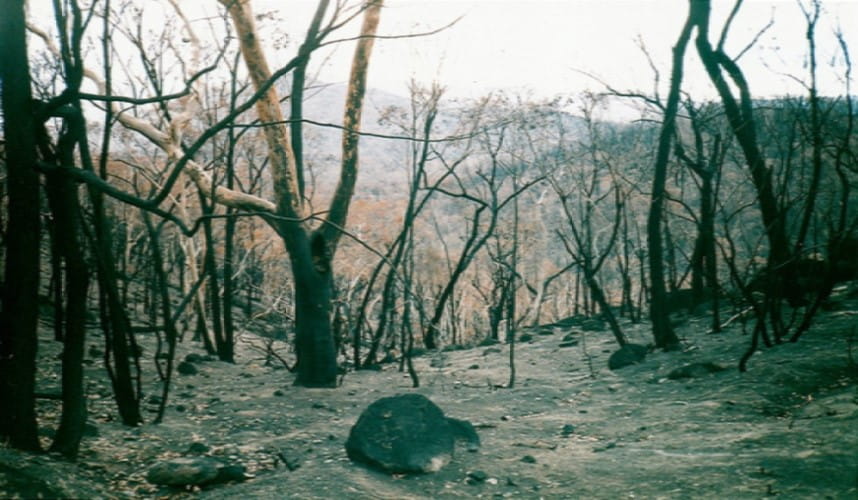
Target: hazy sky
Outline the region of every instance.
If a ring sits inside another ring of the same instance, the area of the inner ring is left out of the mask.
[[[443,26],[463,15],[462,19],[447,31],[425,38],[379,41],[371,64],[370,85],[403,94],[409,77],[425,82],[436,80],[447,86],[452,95],[475,96],[496,88],[530,89],[543,95],[602,88],[581,71],[595,74],[617,88],[651,90],[654,75],[638,45],[642,41],[658,66],[665,86],[670,70],[670,52],[687,14],[687,0],[387,0],[380,27],[382,34],[409,34]],[[771,19],[775,23],[741,61],[755,95],[775,95],[802,91],[785,73],[804,78],[803,62],[806,54],[805,21],[796,0],[747,0],[732,28],[727,50],[736,55]],[[842,93],[842,64],[833,31],[840,26],[854,52],[858,54],[858,0],[839,1],[825,0],[825,13],[818,27],[820,74],[827,93]],[[300,39],[314,1],[263,0],[256,3],[258,11],[277,8],[292,32]],[[327,81],[344,81],[351,49],[343,48],[333,57],[320,76]],[[688,87],[703,95],[713,95],[692,49],[688,55]],[[734,1],[714,0],[712,25],[715,36]]]
[[[653,73],[639,46],[643,43],[661,72],[661,88],[666,88],[670,67],[670,52],[687,14],[687,0],[386,0],[379,31],[383,35],[411,34],[437,29],[461,17],[458,23],[443,32],[428,37],[378,41],[370,67],[370,86],[403,95],[407,94],[407,83],[412,77],[425,84],[435,80],[448,88],[448,95],[474,98],[495,89],[530,90],[538,96],[575,93],[586,89],[602,90],[602,85],[581,72],[592,73],[618,89],[652,91]],[[746,0],[729,36],[728,54],[737,55],[771,19],[774,23],[740,61],[755,97],[805,92],[788,74],[806,80],[805,60],[807,49],[804,18],[797,0]],[[824,14],[817,29],[821,88],[825,94],[843,94],[843,61],[833,33],[838,26],[843,31],[852,51],[858,55],[858,0],[823,0]],[[274,38],[273,30],[288,34],[291,42],[286,50],[294,51],[303,37],[317,0],[252,0],[257,15],[270,13],[262,37]],[[346,80],[353,45],[342,44],[330,54],[321,54],[314,59],[320,80],[339,83]],[[685,88],[698,98],[714,96],[694,51],[689,47]],[[217,0],[178,0],[191,18],[201,21],[218,7]],[[167,1],[136,0],[147,9],[144,17],[153,33],[160,31],[157,10],[164,12]],[[734,0],[713,0],[712,37],[716,36]],[[51,23],[51,9],[49,0],[30,0],[31,12],[44,24]],[[290,55],[271,51],[271,67],[277,67]],[[351,27],[334,38],[354,35],[360,20]],[[275,46],[271,38],[262,42],[268,48]]]

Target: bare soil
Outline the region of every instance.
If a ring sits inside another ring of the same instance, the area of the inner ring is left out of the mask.
[[[649,354],[645,362],[613,372],[607,369],[607,358],[616,347],[610,333],[554,328],[533,331],[533,340],[515,345],[517,379],[514,388],[505,388],[509,377],[509,346],[482,347],[428,354],[415,360],[422,387],[412,390],[410,378],[391,363],[381,371],[348,372],[338,390],[291,387],[292,373],[264,364],[257,337],[245,333],[238,346],[238,364],[202,361],[198,375],[177,375],[165,421],[129,429],[117,422],[106,376],[97,358],[89,368],[90,421],[97,427],[97,436],[84,439],[80,461],[72,464],[52,455],[27,455],[0,446],[0,497],[151,498],[566,498],[858,498],[858,304],[853,298],[822,314],[812,329],[797,343],[762,349],[750,361],[747,373],[737,371],[737,362],[749,342],[737,320],[721,334],[709,334],[706,318],[688,318],[680,328],[684,351]],[[477,428],[484,446],[476,453],[458,449],[454,461],[439,473],[417,476],[390,476],[350,463],[343,447],[350,428],[364,408],[380,397],[413,391],[426,395],[450,416],[470,420]],[[194,442],[205,443],[209,455],[246,466],[252,478],[244,482],[183,491],[149,485],[144,474],[159,459],[184,455]],[[45,336],[40,390],[57,391],[57,344]],[[697,378],[668,380],[669,371],[692,362],[715,362],[728,370]],[[56,422],[58,401],[40,400],[41,423],[48,431]],[[147,397],[160,394],[160,385],[149,358],[144,366]],[[623,324],[631,340],[648,343],[648,325]],[[570,332],[579,341],[576,347],[558,347]],[[179,358],[200,348],[189,342],[180,346]],[[156,406],[146,403],[150,422]]]

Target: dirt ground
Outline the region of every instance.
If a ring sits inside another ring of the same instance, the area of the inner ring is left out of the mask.
[[[750,361],[746,374],[735,368],[748,343],[737,321],[721,334],[708,334],[707,319],[689,318],[679,330],[685,350],[677,353],[651,353],[644,362],[612,373],[606,360],[616,346],[609,332],[585,332],[574,328],[532,331],[533,340],[516,345],[517,380],[514,389],[503,388],[509,377],[507,345],[428,354],[414,360],[422,383],[416,391],[429,397],[450,416],[470,420],[477,428],[483,443],[478,453],[459,449],[452,463],[438,473],[419,476],[388,476],[350,463],[343,446],[351,426],[366,406],[380,397],[413,391],[409,377],[390,363],[381,371],[348,372],[338,390],[292,388],[292,374],[275,366],[265,366],[255,337],[246,333],[238,347],[238,364],[202,361],[198,375],[177,375],[164,424],[151,425],[156,405],[147,403],[147,423],[135,429],[118,424],[107,380],[97,359],[89,368],[90,419],[98,434],[84,440],[79,463],[69,463],[51,455],[30,456],[0,447],[0,497],[151,498],[607,498],[858,498],[858,306],[854,299],[824,313],[800,342],[761,350]],[[145,480],[146,471],[161,458],[181,456],[196,442],[206,444],[209,455],[247,466],[250,480],[183,492],[150,485]],[[672,369],[701,360],[726,366],[725,371],[691,379],[673,380],[666,377]],[[59,407],[56,401],[40,400],[41,424],[49,431]],[[150,358],[144,366],[146,399],[161,392]],[[649,343],[649,326],[623,324],[633,342]],[[46,367],[56,366],[56,344],[47,337],[42,344]],[[57,390],[56,374],[47,372],[40,390]],[[180,347],[179,357],[200,349],[188,342]],[[575,347],[559,347],[569,333],[579,342]]]

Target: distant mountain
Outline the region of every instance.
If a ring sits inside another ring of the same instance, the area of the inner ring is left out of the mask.
[[[317,182],[317,189],[320,194],[329,194],[333,189],[338,178],[341,154],[342,129],[336,127],[342,126],[346,91],[345,84],[332,84],[310,88],[306,91],[304,111],[305,118],[314,122],[333,125],[333,127],[320,126],[309,123],[305,124],[305,156],[308,167],[312,168]],[[405,188],[407,177],[406,141],[365,136],[361,138],[359,156],[359,172],[356,193],[357,198],[393,196]],[[408,109],[409,103],[407,98],[377,90],[368,90],[362,116],[362,132],[390,136],[403,136],[402,132],[394,125],[382,122],[383,113],[391,108]]]

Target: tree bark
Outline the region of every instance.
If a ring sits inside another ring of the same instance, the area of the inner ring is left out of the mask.
[[[665,189],[671,142],[673,138],[683,75],[683,60],[693,26],[693,9],[690,11],[673,51],[672,69],[669,94],[666,105],[657,149],[647,226],[648,260],[650,271],[650,286],[651,290],[650,313],[653,334],[656,347],[668,350],[679,348],[679,340],[670,323],[664,272],[664,257],[662,237],[662,220],[664,209]]]
[[[788,261],[791,254],[786,234],[785,221],[778,207],[771,181],[771,173],[758,146],[755,121],[752,110],[753,105],[747,83],[738,65],[719,49],[714,51],[708,39],[709,23],[711,7],[711,0],[689,0],[691,8],[690,19],[694,19],[697,30],[696,45],[699,56],[713,84],[718,92],[730,125],[746,159],[757,195],[764,226],[768,238],[770,255],[769,269],[777,269]],[[739,88],[740,100],[738,104],[722,73],[722,69],[726,71],[734,83]]]
[[[269,124],[264,130],[269,152],[269,159],[276,199],[276,212],[281,218],[276,225],[289,253],[295,288],[296,351],[298,358],[296,385],[323,387],[336,387],[336,352],[331,325],[333,289],[331,261],[347,217],[357,175],[357,156],[361,114],[366,85],[367,69],[383,1],[371,0],[365,4],[364,19],[354,56],[347,92],[344,125],[342,166],[339,181],[325,223],[312,235],[307,225],[305,209],[298,182],[299,175],[290,136],[285,127],[279,98],[273,86],[256,102],[257,114],[262,122]],[[271,74],[254,25],[254,18],[248,0],[221,0],[231,17],[240,41],[241,52],[255,87],[259,89],[270,79]]]
[[[84,375],[83,366],[89,281],[89,270],[84,255],[85,248],[82,233],[77,184],[58,170],[47,175],[46,191],[55,227],[52,236],[56,239],[55,246],[65,264],[66,281],[62,325],[63,332],[62,373],[62,413],[59,427],[50,450],[58,452],[72,460],[77,458],[87,416],[87,410],[84,389]],[[69,130],[61,137],[58,147],[60,164],[71,164],[74,160],[74,146],[79,137],[86,141],[84,128],[71,125]],[[47,137],[46,131],[42,136]]]
[[[331,322],[333,291],[333,279],[331,269],[331,256],[326,242],[321,234],[316,233],[308,243],[290,251],[295,287],[295,315],[297,367],[297,376],[293,384],[308,387],[335,387],[338,369],[336,361],[336,351]]]
[[[211,309],[211,319],[214,336],[216,353],[220,361],[234,363],[233,342],[228,342],[224,333],[223,316],[223,305],[220,298],[220,288],[215,250],[215,244],[211,219],[207,219],[202,222],[205,245],[204,262],[204,271],[208,276],[208,297]],[[199,199],[203,215],[212,215],[215,209],[214,205],[208,202],[203,194],[199,192]]]
[[[16,448],[36,451],[40,449],[38,438],[34,394],[36,369],[40,243],[40,209],[39,176],[34,168],[37,160],[33,104],[30,87],[31,83],[26,43],[24,0],[0,0],[0,80],[2,87],[2,104],[6,157],[6,189],[8,196],[7,233],[13,237],[7,238],[2,310],[0,314],[0,438]]]
[[[128,354],[135,354],[136,345],[125,308],[119,292],[112,241],[112,229],[104,205],[103,194],[90,184],[89,192],[93,210],[94,241],[92,246],[96,256],[96,264],[100,294],[101,321],[106,343],[105,362],[112,385],[117,406],[123,425],[136,426],[143,422],[139,406],[139,378],[136,391]],[[136,370],[139,377],[139,362]]]

